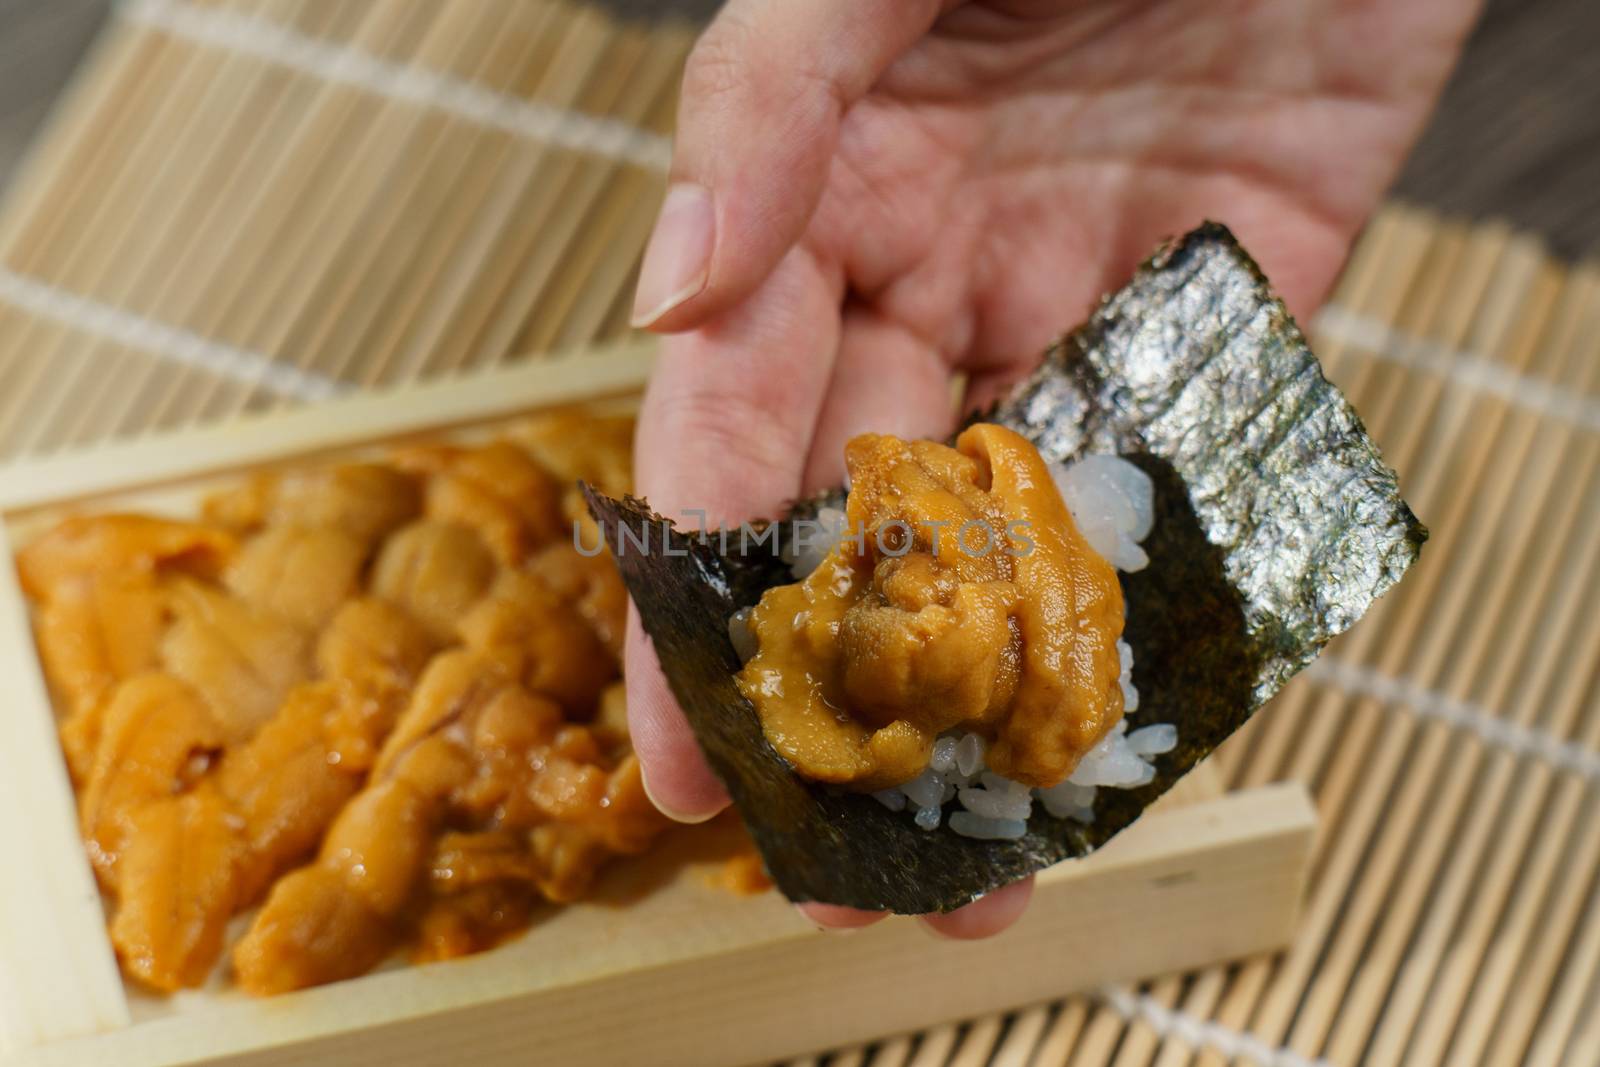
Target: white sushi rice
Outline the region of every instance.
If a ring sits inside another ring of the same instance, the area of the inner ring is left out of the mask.
[[[1146,473],[1125,459],[1112,455],[1089,455],[1067,466],[1051,465],[1053,478],[1080,531],[1093,549],[1118,569],[1127,572],[1139,571],[1149,564],[1148,557],[1139,544],[1149,533],[1153,525],[1153,483]]]
[[[1125,718],[1080,760],[1072,775],[1056,786],[1037,790],[989,771],[984,760],[986,743],[981,735],[969,732],[945,734],[936,740],[928,766],[913,780],[872,795],[892,811],[909,811],[918,827],[932,831],[945,822],[945,805],[956,803],[947,823],[956,834],[990,841],[1023,837],[1035,800],[1053,817],[1092,823],[1098,788],[1139,788],[1156,776],[1152,758],[1174,750],[1179,739],[1174,724],[1154,724],[1130,731]],[[1116,455],[1092,455],[1067,466],[1052,465],[1052,475],[1086,542],[1117,569],[1128,573],[1143,569],[1150,561],[1140,544],[1153,528],[1153,483],[1142,470]],[[796,578],[803,578],[821,564],[843,534],[846,516],[838,509],[824,508],[817,518],[833,536],[823,535],[793,554],[789,563]],[[729,634],[742,662],[757,651],[746,608],[729,618]],[[1139,695],[1131,680],[1132,649],[1121,640],[1117,642],[1125,715],[1138,711]]]
[[[949,734],[938,739],[930,765],[916,778],[900,786],[873,793],[875,798],[893,811],[911,811],[918,826],[932,831],[942,823],[945,805],[954,800],[959,808],[949,814],[948,825],[957,834],[984,839],[1011,839],[1022,837],[1036,800],[1050,816],[1091,823],[1098,788],[1138,788],[1151,782],[1156,774],[1151,758],[1170,752],[1178,744],[1177,730],[1172,724],[1155,724],[1130,731],[1125,718],[1081,760],[1071,776],[1056,786],[1037,790],[988,770],[983,760],[985,741],[978,733]],[[958,765],[940,755],[955,748],[978,751],[977,759]]]

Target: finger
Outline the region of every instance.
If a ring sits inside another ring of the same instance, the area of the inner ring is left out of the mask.
[[[1009,397],[1019,384],[1031,375],[1036,366],[1037,360],[1019,360],[1011,364],[994,368],[973,371],[965,389],[965,395],[959,404],[963,414],[985,412],[996,403]]]
[[[710,769],[688,725],[671,694],[653,648],[641,627],[637,612],[630,603],[625,658],[625,674],[628,690],[627,709],[630,734],[635,752],[639,755],[643,783],[648,796],[661,812],[678,822],[695,823],[710,819],[729,805],[729,796]]]
[[[814,902],[806,902],[795,905],[798,910],[818,927],[830,930],[852,930],[859,929],[875,924],[888,916],[889,912],[880,912],[864,911],[852,908]]]
[[[1034,879],[1030,877],[1008,885],[948,914],[931,914],[920,917],[930,930],[944,937],[960,940],[980,939],[992,936],[1011,926],[1025,911],[1032,894]]]
[[[669,332],[695,327],[736,304],[761,284],[802,234],[822,194],[845,111],[869,89],[889,65],[927,31],[939,13],[940,0],[897,0],[893,3],[861,3],[856,0],[730,0],[697,43],[686,65],[669,189],[641,270],[634,311],[634,325]]]
[[[640,412],[635,445],[637,489],[659,513],[677,521],[693,521],[690,511],[703,511],[713,526],[777,513],[800,492],[802,473],[838,349],[842,282],[836,270],[822,266],[804,249],[795,249],[751,299],[695,331],[667,339],[652,374]]]
[[[840,484],[844,474],[843,449],[850,437],[869,431],[909,438],[945,439],[954,428],[956,420],[950,370],[941,355],[902,325],[884,318],[872,308],[859,305],[848,308],[844,317],[839,351],[812,443],[804,478],[806,493]]]
[[[801,471],[836,352],[841,281],[802,250],[795,250],[751,299],[702,329],[669,339],[655,369],[640,414],[635,446],[637,489],[661,515],[692,525],[699,522],[685,513],[696,509],[711,526],[778,514],[799,492]],[[709,770],[673,697],[642,627],[629,627],[625,657],[629,723],[651,797],[666,814],[679,819],[705,818],[726,806],[726,794]]]

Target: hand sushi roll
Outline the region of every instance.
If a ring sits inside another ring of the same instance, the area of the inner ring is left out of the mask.
[[[738,689],[757,710],[767,741],[804,778],[869,793],[925,830],[938,828],[949,805],[949,830],[974,838],[1021,838],[1036,798],[1052,815],[1090,820],[1097,785],[1136,787],[1152,781],[1155,768],[1140,757],[1171,750],[1177,735],[1172,725],[1148,725],[1129,735],[1124,716],[1138,707],[1130,676],[1132,650],[1122,640],[1124,602],[1113,559],[1133,571],[1148,562],[1136,544],[1151,528],[1152,485],[1145,474],[1126,460],[1098,455],[1054,472],[1028,440],[1001,425],[975,424],[951,445],[860,435],[845,450],[851,488],[844,514],[833,513],[827,554],[796,553],[800,581],[767,589],[755,608],[738,611],[731,625],[748,629],[734,641],[752,653],[738,675]]]
[[[778,887],[792,899],[906,913],[947,912],[1037,869],[1091,852],[1131,823],[1404,575],[1427,538],[1348,401],[1326,380],[1293,319],[1226,228],[1209,223],[1162,249],[1045,357],[1038,371],[948,444],[866,434],[848,445],[849,488],[795,504],[790,514],[739,530],[681,532],[641,501],[587,494],[592,513],[617,561],[669,683],[712,769],[724,782]]]

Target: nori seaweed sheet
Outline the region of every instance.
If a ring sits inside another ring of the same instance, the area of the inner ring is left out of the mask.
[[[726,785],[778,886],[789,898],[911,913],[953,910],[985,892],[1062,860],[1085,855],[1125,828],[1395,583],[1416,558],[1427,533],[1399,496],[1397,482],[1346,399],[1326,379],[1295,323],[1255,265],[1224,226],[1208,223],[1160,250],[1081,327],[1049,351],[1038,371],[985,417],[1023,433],[1052,461],[1092,452],[1119,452],[1148,471],[1156,485],[1156,523],[1145,544],[1150,566],[1122,577],[1140,706],[1130,725],[1170,722],[1178,726],[1179,746],[1156,761],[1156,780],[1137,790],[1100,789],[1092,825],[1051,818],[1037,804],[1023,839],[998,842],[967,839],[942,827],[929,833],[868,796],[828,790],[799,778],[765,741],[755,710],[738,692],[732,678],[740,663],[727,635],[727,617],[791,575],[768,549],[672,530],[642,502],[588,495],[677,697],[712,768]],[[805,517],[837,493],[796,505],[790,517]]]

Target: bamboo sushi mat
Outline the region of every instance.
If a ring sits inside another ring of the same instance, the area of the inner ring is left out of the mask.
[[[1497,225],[1467,226],[1396,205],[1372,223],[1313,335],[1320,357],[1366,418],[1434,536],[1413,576],[1216,757],[1235,786],[1296,777],[1314,790],[1323,825],[1303,924],[1288,953],[941,1027],[804,1062],[880,1067],[1003,1064],[1139,1067],[1238,1062],[1267,1066],[1600,1064],[1600,466],[1600,268],[1559,266],[1531,239]],[[0,214],[0,460],[473,368],[624,334],[634,271],[662,190],[677,72],[693,35],[686,26],[619,24],[592,10],[549,3],[482,0],[144,0],[123,6]]]

